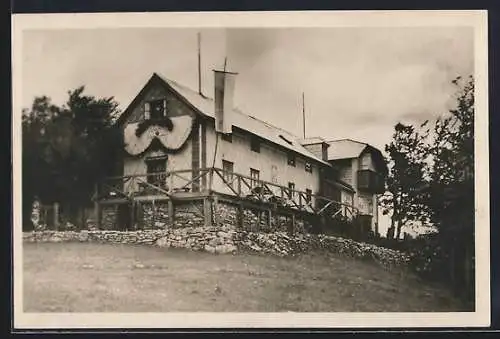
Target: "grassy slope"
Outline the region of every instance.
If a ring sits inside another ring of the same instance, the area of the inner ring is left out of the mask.
[[[399,270],[387,271],[371,263],[318,255],[305,255],[298,258],[288,259],[251,255],[215,255],[178,250],[141,246],[77,243],[24,244],[24,311],[29,312],[164,312],[169,311],[192,312],[196,311],[269,312],[297,311],[302,312],[344,312],[359,311],[364,312],[459,311],[464,307],[444,290],[424,283],[412,275]]]

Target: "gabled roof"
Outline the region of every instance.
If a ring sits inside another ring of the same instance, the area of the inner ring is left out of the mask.
[[[302,155],[308,158],[327,166],[331,166],[329,163],[317,157],[302,146],[298,137],[282,129],[254,117],[246,114],[235,108],[231,111],[232,117],[232,125],[242,130],[247,131],[266,140]],[[166,78],[156,73],[154,73],[148,84],[156,79],[159,79],[185,101],[189,105],[193,107],[199,114],[211,118],[215,118],[215,107],[214,100],[172,80]],[[128,113],[129,109],[128,107],[117,121],[123,121]],[[132,102],[129,107],[133,106],[138,98],[136,97]],[[146,85],[137,97],[145,90]]]
[[[359,157],[364,150],[369,146],[368,144],[356,141],[349,139],[342,139],[338,140],[328,141],[329,146],[328,151],[328,160],[335,160],[355,158]]]
[[[371,152],[374,156],[374,160],[379,169],[383,174],[387,174],[387,165],[385,161],[381,151],[373,146],[369,144],[357,141],[350,139],[340,139],[338,140],[333,140],[328,142],[329,146],[328,151],[328,161],[333,161],[337,160],[357,158],[361,156],[362,153],[366,151]]]

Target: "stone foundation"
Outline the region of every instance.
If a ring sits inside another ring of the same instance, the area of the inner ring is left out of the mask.
[[[162,230],[170,228],[197,227],[204,227],[206,223],[204,213],[205,208],[203,200],[196,200],[182,203],[177,202],[173,206],[174,221],[172,225],[169,213],[168,201],[164,201],[154,202],[155,201],[142,202],[136,203],[135,224],[129,226],[131,230]],[[271,233],[276,231],[291,232],[292,218],[290,215],[278,215],[273,211],[262,210],[247,208],[242,208],[242,214],[241,227],[238,218],[238,205],[230,202],[223,201],[219,201],[206,208],[212,208],[212,223],[219,225],[232,225],[246,231]],[[119,209],[117,205],[103,205],[101,217],[101,230],[125,230],[118,220]],[[296,216],[295,223],[294,233],[305,233],[310,232],[311,227],[311,223]]]
[[[203,213],[204,209],[204,204],[202,200],[198,201],[192,201],[185,203],[180,204],[176,204],[174,209],[175,211],[175,221],[174,223],[175,227],[201,227],[205,226],[205,218]]]
[[[101,229],[106,230],[115,230],[117,227],[117,216],[118,206],[116,205],[104,205],[101,209]]]
[[[168,206],[167,202],[152,202],[142,203],[138,205],[139,213],[142,214],[138,221],[138,228],[144,230],[162,230],[168,227],[170,222],[169,217]]]
[[[242,212],[242,222],[241,229],[246,231],[255,232],[262,232],[269,233],[278,231],[287,232],[291,229],[292,221],[291,216],[282,215],[278,215],[273,211],[264,211],[256,209],[244,208]],[[215,220],[220,224],[224,224],[238,225],[238,205],[223,201],[224,202],[219,201],[215,206],[214,211],[216,215]],[[297,215],[295,222],[294,233],[304,233],[310,231],[311,225],[308,221],[300,219]],[[271,219],[269,223],[269,215]]]

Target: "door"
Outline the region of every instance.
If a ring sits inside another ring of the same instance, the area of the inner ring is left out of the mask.
[[[129,203],[125,203],[118,205],[117,218],[117,230],[122,231],[131,230],[131,207]]]
[[[147,177],[147,182],[158,187],[166,187],[166,170],[167,160],[164,156],[159,158],[152,158],[146,159],[147,171],[148,176]]]

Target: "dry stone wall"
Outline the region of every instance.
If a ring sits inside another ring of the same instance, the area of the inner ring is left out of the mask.
[[[213,227],[193,227],[175,228],[163,230],[152,230],[128,232],[112,231],[84,231],[76,232],[72,231],[62,232],[48,231],[24,233],[23,242],[93,242],[131,244],[142,244],[161,247],[183,248],[195,251],[203,251],[216,254],[241,253],[249,253],[287,257],[313,252],[319,252],[375,262],[385,267],[405,266],[409,261],[409,257],[401,252],[369,244],[332,236],[304,234],[296,234],[292,236],[284,232],[265,233],[259,232],[248,232],[229,225]]]
[[[238,205],[224,201],[219,201],[213,205],[214,226],[205,226],[204,207],[203,200],[178,203],[173,206],[174,221],[172,225],[167,202],[143,202],[137,205],[137,225],[130,232],[116,231],[118,211],[117,205],[104,205],[102,209],[101,230],[95,230],[95,224],[88,225],[89,229],[78,232],[72,231],[59,232],[49,231],[39,231],[24,234],[24,242],[99,242],[129,244],[143,244],[161,247],[186,248],[190,250],[221,254],[242,252],[286,257],[311,252],[320,252],[376,262],[386,267],[405,266],[409,261],[409,257],[398,251],[331,235],[319,235],[311,234],[311,220],[306,220],[296,217],[294,233],[290,234],[291,216],[272,214],[269,221],[269,213],[246,208],[243,210],[241,227],[238,218]]]

